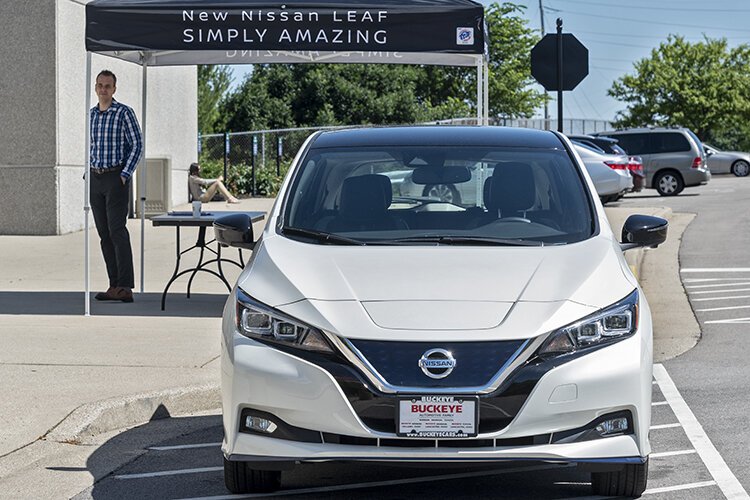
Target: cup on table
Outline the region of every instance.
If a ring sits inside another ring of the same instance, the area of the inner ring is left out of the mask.
[[[192,213],[193,217],[200,217],[201,213],[201,201],[193,201],[192,204]]]

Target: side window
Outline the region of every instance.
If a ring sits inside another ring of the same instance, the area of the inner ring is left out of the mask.
[[[687,139],[683,134],[676,132],[671,132],[667,133],[663,133],[653,134],[654,148],[656,153],[668,153],[675,152],[690,151],[690,145]]]
[[[636,155],[649,154],[654,152],[651,142],[650,137],[653,134],[641,133],[626,134],[618,134],[613,136],[620,141],[617,143],[631,155]]]

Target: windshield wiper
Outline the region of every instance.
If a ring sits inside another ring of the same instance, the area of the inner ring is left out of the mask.
[[[449,245],[473,245],[504,246],[544,246],[543,242],[534,240],[518,239],[507,239],[482,236],[454,236],[446,235],[442,236],[434,235],[423,235],[404,238],[389,240],[389,243],[397,244],[408,243],[433,243]]]
[[[281,231],[285,234],[303,236],[311,238],[322,243],[345,245],[367,245],[363,241],[345,237],[330,233],[295,227],[286,226],[281,228]]]

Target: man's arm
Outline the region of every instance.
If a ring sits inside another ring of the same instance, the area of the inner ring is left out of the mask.
[[[132,176],[141,158],[143,151],[143,143],[142,134],[134,112],[131,108],[126,107],[124,113],[122,123],[128,154],[124,161],[123,169],[120,175],[123,185]]]

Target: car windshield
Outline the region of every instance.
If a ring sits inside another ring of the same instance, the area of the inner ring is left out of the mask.
[[[577,242],[590,237],[594,231],[593,206],[580,174],[567,152],[557,149],[534,149],[479,147],[383,147],[322,148],[309,150],[296,171],[286,196],[280,232],[290,238],[317,244],[364,245],[460,245],[536,246]]]

